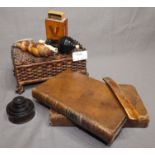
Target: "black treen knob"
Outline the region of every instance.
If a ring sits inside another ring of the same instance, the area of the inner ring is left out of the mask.
[[[58,46],[58,41],[56,40],[51,40],[47,39],[45,43],[48,45],[50,45],[56,47]]]
[[[33,102],[29,99],[22,96],[17,96],[19,97],[15,97],[8,105],[7,104],[6,111],[8,115],[9,120],[14,123],[19,124],[24,123],[30,120],[34,117],[35,113],[34,106]]]
[[[63,54],[67,54],[71,53],[72,50],[76,48],[79,48],[79,44],[78,46],[77,43],[70,37],[65,36],[63,37],[59,40],[58,47],[58,49],[59,53]]]

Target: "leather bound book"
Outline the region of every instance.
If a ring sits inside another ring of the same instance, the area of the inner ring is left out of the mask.
[[[138,113],[134,107],[131,104],[128,99],[123,96],[123,93],[119,87],[114,81],[109,78],[105,78],[103,82],[94,79],[81,74],[82,73],[68,71],[64,71],[64,72],[54,77],[52,77],[47,81],[41,84],[32,90],[32,94],[34,98],[35,98],[40,102],[48,104],[52,109],[61,114],[65,116],[77,125],[84,129],[86,131],[93,134],[108,144],[111,144],[118,134],[127,121],[129,119],[134,122],[138,121],[143,118],[139,117]]]
[[[148,117],[147,112],[141,99],[139,95],[134,86],[125,84],[120,84],[120,86],[122,90],[126,96],[134,106],[141,116],[142,117],[145,119],[142,121],[136,122],[138,123],[133,123],[132,121],[128,120],[127,121],[124,127],[147,127],[148,123]],[[66,117],[63,115],[59,113],[58,113],[52,109],[50,109],[49,112],[49,116],[50,124],[53,126],[75,126],[75,124]]]

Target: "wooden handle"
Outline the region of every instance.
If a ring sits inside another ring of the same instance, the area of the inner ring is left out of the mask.
[[[119,85],[114,81],[110,78],[108,77],[107,77],[103,78],[103,79],[110,89],[111,89],[113,93],[117,98],[119,102],[123,108],[126,113],[129,120],[139,120],[139,114],[138,112],[132,104],[126,97],[124,93],[121,89]]]

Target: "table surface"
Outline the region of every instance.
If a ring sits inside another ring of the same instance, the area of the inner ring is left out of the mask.
[[[6,105],[17,95],[15,92],[16,84],[16,80],[13,74],[10,48],[12,43],[19,39],[30,37],[36,39],[45,38],[44,19],[47,15],[48,8],[0,8],[0,35],[1,39],[0,54],[0,147],[102,147],[155,147],[155,108],[154,104],[155,82],[155,33],[154,29],[155,21],[155,9],[151,8],[92,8],[88,9],[82,8],[54,8],[60,10],[65,11],[66,15],[69,19],[69,32],[72,37],[78,40],[86,47],[89,52],[89,56],[87,64],[88,71],[91,77],[101,80],[103,77],[108,76],[112,78],[119,83],[124,84],[133,84],[136,88],[142,99],[148,111],[150,118],[150,122],[148,128],[124,128],[111,146],[107,146],[102,142],[77,127],[51,127],[49,124],[49,116],[48,109],[36,103],[31,94],[31,89],[37,85],[26,86],[25,91],[22,95],[33,100],[35,104],[36,114],[34,118],[27,123],[19,125],[13,124],[7,120]]]

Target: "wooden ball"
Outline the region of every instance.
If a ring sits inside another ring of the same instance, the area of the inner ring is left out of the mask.
[[[21,48],[24,52],[25,51],[28,49],[29,41],[22,41],[21,44]]]
[[[30,54],[33,46],[34,46],[34,42],[30,42],[30,44],[28,46],[28,51]]]
[[[39,57],[40,55],[38,49],[36,47],[32,47],[31,50],[31,52],[34,56]]]
[[[16,45],[16,47],[21,48],[21,42],[17,42]]]

